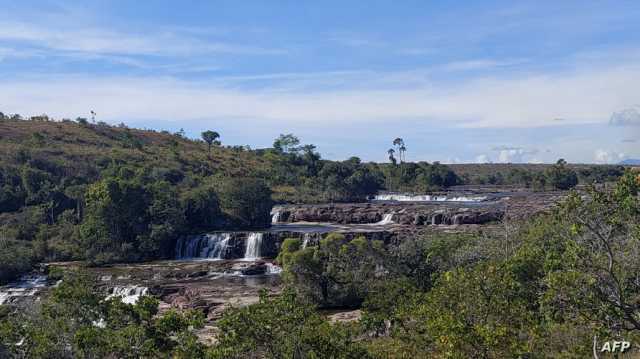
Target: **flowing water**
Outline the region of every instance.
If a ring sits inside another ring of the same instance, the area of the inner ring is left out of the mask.
[[[231,233],[212,233],[210,234],[205,234],[201,236],[188,238],[182,237],[177,241],[175,251],[176,255],[176,259],[192,259],[196,258],[209,259],[223,259],[231,236]]]
[[[244,256],[244,260],[253,260],[257,259],[261,257],[261,249],[262,245],[263,233],[257,232],[253,232],[248,235],[246,242],[246,248]]]
[[[134,285],[128,286],[117,286],[112,289],[111,294],[107,295],[107,299],[117,297],[121,298],[121,302],[128,304],[134,304],[138,301],[140,297],[146,295],[148,292],[148,288]]]
[[[382,220],[373,224],[374,225],[387,225],[395,223],[393,220],[393,215],[394,217],[395,213],[388,213],[383,216]]]
[[[37,294],[39,291],[47,286],[47,277],[43,275],[28,275],[22,277],[17,281],[0,287],[0,305],[10,302],[15,298],[24,297],[31,297]]]
[[[445,195],[419,195],[405,194],[389,193],[387,194],[378,194],[372,199],[375,201],[386,201],[409,202],[482,202],[487,200],[488,196],[467,196]]]
[[[272,211],[271,213],[272,217],[272,221],[271,219],[272,224],[279,223],[280,221],[280,211]]]

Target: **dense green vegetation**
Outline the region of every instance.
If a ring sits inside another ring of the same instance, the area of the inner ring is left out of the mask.
[[[0,259],[0,282],[7,281],[40,261],[85,259],[97,264],[121,261],[137,261],[170,256],[174,240],[182,234],[217,229],[265,227],[269,225],[269,213],[272,202],[311,203],[361,201],[381,190],[419,192],[440,190],[454,185],[476,183],[515,184],[540,189],[550,188],[565,189],[573,187],[579,180],[583,182],[612,180],[621,175],[619,167],[571,167],[563,161],[543,169],[513,168],[506,177],[499,170],[490,174],[496,178],[471,177],[463,171],[460,177],[447,166],[437,163],[410,163],[403,161],[407,147],[401,138],[394,139],[391,164],[363,163],[356,156],[344,161],[323,161],[313,144],[303,144],[292,134],[282,135],[274,141],[273,148],[252,150],[247,146],[222,146],[219,132],[203,131],[202,141],[185,138],[183,132],[171,133],[127,128],[123,123],[116,127],[101,123],[93,124],[85,119],[52,121],[45,115],[25,120],[16,115],[0,115]]]
[[[584,193],[573,192],[556,211],[516,225],[506,233],[431,234],[386,246],[378,242],[332,234],[316,245],[303,248],[299,240],[286,240],[278,257],[288,289],[278,297],[262,296],[258,304],[229,310],[219,322],[219,342],[210,348],[197,343],[194,331],[202,325],[202,316],[195,312],[157,314],[157,301],[145,297],[135,306],[104,299],[90,277],[70,275],[33,309],[15,311],[0,306],[0,356],[10,353],[18,357],[286,357],[456,357],[584,357],[590,354],[594,340],[640,340],[640,207],[638,178],[618,167],[577,167],[560,160],[554,165],[537,168],[511,168],[508,179],[496,170],[485,183],[514,184],[539,189],[569,189],[580,183],[618,181],[614,188],[587,187]],[[268,227],[273,202],[361,201],[380,190],[425,192],[459,184],[484,183],[485,179],[458,174],[440,163],[408,163],[403,160],[406,149],[405,141],[395,141],[390,164],[362,163],[356,156],[345,161],[323,161],[313,145],[302,145],[293,134],[279,136],[272,148],[223,147],[214,131],[203,132],[203,141],[187,139],[183,134],[161,133],[90,123],[86,120],[53,122],[42,116],[28,121],[1,115],[0,128],[0,283],[11,279],[42,261],[83,259],[95,265],[170,257],[176,238],[187,233],[219,229]],[[347,325],[330,323],[318,310],[355,307],[364,311],[360,321]]]
[[[45,116],[24,120],[18,117],[1,115],[0,121],[0,259],[0,282],[4,282],[29,269],[38,261],[87,260],[95,264],[171,257],[175,241],[180,235],[218,229],[269,227],[272,202],[292,202],[361,201],[380,190],[401,188],[438,189],[457,183],[456,176],[446,166],[423,163],[416,165],[404,163],[397,166],[362,163],[356,156],[346,161],[323,161],[313,145],[301,145],[299,139],[289,133],[276,139],[272,148],[255,150],[240,146],[222,147],[219,132],[203,131],[202,141],[185,138],[183,134],[131,129],[122,124],[116,127],[101,123],[93,124],[85,119],[52,121]]]
[[[467,234],[432,236],[406,241],[394,247],[386,248],[358,239],[348,241],[338,235],[328,237],[317,246],[302,248],[297,240],[287,240],[279,257],[285,268],[285,279],[298,295],[321,308],[342,307],[361,307],[364,312],[358,327],[352,329],[359,345],[364,345],[372,357],[453,357],[457,358],[552,357],[586,357],[591,355],[594,343],[621,338],[633,342],[640,339],[640,287],[638,277],[640,270],[640,179],[629,171],[612,190],[588,189],[586,195],[574,193],[555,211],[519,225],[518,230],[490,237]],[[250,341],[262,337],[258,332]],[[255,353],[265,353],[255,346]],[[245,321],[246,326],[259,324]]]
[[[549,177],[555,175],[549,165],[541,164],[455,164],[449,166],[459,177],[463,184],[508,185],[513,185],[531,188],[536,190],[555,189],[554,184],[556,183]],[[621,165],[603,165],[569,164],[560,159],[556,166],[561,164],[567,172],[567,178],[571,179],[574,173],[579,183],[586,184],[613,182],[624,173],[625,167]]]
[[[586,195],[573,194],[553,212],[519,225],[517,230],[490,236],[471,233],[430,236],[412,239],[387,247],[357,237],[350,241],[340,235],[331,235],[317,245],[302,248],[298,240],[287,240],[278,259],[284,264],[287,287],[282,294],[270,298],[264,292],[257,304],[227,310],[218,322],[217,343],[209,348],[197,342],[194,331],[202,325],[202,317],[194,312],[169,312],[156,317],[157,301],[145,297],[136,305],[123,304],[116,300],[103,301],[91,283],[81,276],[69,276],[33,311],[0,312],[1,351],[27,357],[140,357],[240,358],[253,357],[278,358],[401,358],[410,357],[465,358],[546,357],[581,358],[591,356],[594,344],[620,338],[632,342],[640,340],[640,287],[638,277],[640,270],[640,179],[629,171],[612,190],[588,189]],[[362,308],[360,321],[346,323],[331,323],[317,309],[337,307]]]
[[[158,301],[150,297],[142,297],[136,305],[123,304],[118,297],[105,300],[91,279],[81,274],[69,273],[57,288],[54,288],[42,304],[31,309],[12,312],[4,311],[0,307],[0,357],[14,356],[20,358],[113,358],[166,357],[187,358],[202,357],[205,347],[197,342],[194,330],[202,327],[204,318],[200,312],[194,311],[179,312],[171,310],[158,316]]]
[[[249,358],[253,357],[286,358],[367,358],[368,354],[363,345],[355,341],[355,330],[347,325],[341,324],[332,324],[318,313],[313,305],[300,299],[293,290],[287,289],[277,298],[269,298],[263,293],[258,304],[227,311],[218,323],[220,331],[219,343],[209,350],[208,356],[212,358]]]

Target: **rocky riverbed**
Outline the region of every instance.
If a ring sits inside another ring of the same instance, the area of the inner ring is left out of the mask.
[[[184,309],[193,308],[202,310],[210,321],[217,319],[225,308],[231,305],[241,306],[257,302],[260,290],[265,290],[272,295],[281,291],[280,268],[271,262],[258,259],[253,262],[225,260],[159,261],[136,264],[120,264],[102,267],[84,267],[79,263],[54,263],[49,265],[67,270],[81,268],[97,279],[99,289],[106,295],[119,296],[125,302],[134,303],[140,295],[152,295],[159,299],[161,311],[171,308]]]
[[[348,203],[305,205],[283,205],[274,207],[272,214],[273,221],[278,223],[313,222],[325,222],[341,224],[375,224],[382,225],[399,224],[409,226],[444,225],[486,224],[498,222],[504,218],[514,219],[527,217],[539,212],[546,211],[553,207],[565,194],[561,192],[548,192],[538,193],[513,191],[506,193],[497,193],[481,196],[468,194],[464,195],[402,196],[396,195],[380,196],[380,198],[392,198],[386,201],[376,200],[365,203]],[[416,201],[404,200],[408,198],[425,198],[426,196],[435,200]],[[477,199],[467,201],[458,199]],[[393,200],[398,197],[402,200]]]
[[[161,310],[194,308],[204,311],[209,323],[202,337],[208,340],[215,329],[213,324],[229,306],[242,306],[257,302],[261,289],[273,296],[282,290],[280,268],[272,262],[286,238],[299,238],[304,246],[314,245],[330,233],[340,233],[349,238],[363,236],[370,240],[379,240],[388,245],[400,242],[405,238],[422,235],[433,231],[460,232],[501,230],[500,222],[504,219],[515,220],[529,217],[539,212],[548,211],[567,194],[560,192],[535,193],[524,191],[484,192],[461,195],[451,194],[440,194],[428,196],[387,195],[366,203],[323,204],[313,205],[282,205],[272,208],[273,226],[261,231],[248,231],[214,232],[185,236],[176,240],[174,260],[132,264],[120,264],[96,268],[86,267],[81,263],[52,263],[48,266],[61,267],[65,270],[81,267],[95,277],[102,292],[110,297],[119,297],[127,303],[133,303],[142,295],[151,295],[159,299]],[[27,276],[21,281],[0,288],[0,301],[6,304],[17,304],[21,301],[34,301],[56,283],[41,276]],[[360,313],[335,313],[335,320],[354,320]]]

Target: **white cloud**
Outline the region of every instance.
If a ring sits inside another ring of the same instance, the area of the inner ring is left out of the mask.
[[[594,160],[596,163],[611,164],[620,162],[626,158],[625,154],[619,152],[600,149],[595,151]]]
[[[481,154],[481,155],[476,156],[475,161],[475,163],[482,164],[487,163],[491,163],[491,161],[489,157],[485,154]]]
[[[519,163],[523,162],[523,160],[524,150],[520,149],[505,149],[500,151],[498,155],[498,162],[503,163]]]
[[[635,108],[628,108],[621,111],[613,113],[610,118],[610,124],[618,126],[640,126],[640,111]]]
[[[26,115],[46,112],[58,117],[73,116],[99,106],[104,119],[159,119],[246,118],[279,122],[313,123],[318,124],[341,122],[364,123],[377,120],[406,119],[432,122],[444,126],[503,128],[507,127],[520,128],[598,123],[604,123],[610,114],[621,108],[627,108],[638,101],[635,84],[640,83],[640,65],[592,67],[579,71],[473,77],[462,83],[432,80],[427,74],[434,69],[397,72],[378,72],[365,70],[300,73],[272,73],[206,78],[200,83],[163,77],[54,76],[30,74],[28,79],[9,78],[0,83],[3,112],[19,112]],[[116,51],[181,51],[173,42],[160,45],[160,38],[130,38],[118,43],[116,34],[105,35],[97,44],[85,44],[86,40],[68,39],[61,36],[45,35],[54,46],[105,52]],[[28,27],[11,35],[36,40],[37,32]],[[502,160],[517,160],[517,152],[502,154]],[[259,90],[249,85],[256,80],[262,81]],[[10,36],[3,32],[0,23],[0,36]],[[188,51],[188,41],[182,50]],[[160,50],[165,45],[170,50]]]
[[[526,149],[521,147],[505,146],[498,146],[491,149],[498,152],[498,162],[503,163],[518,163],[531,162],[531,159],[526,160],[526,157],[539,153],[539,150],[535,149]]]

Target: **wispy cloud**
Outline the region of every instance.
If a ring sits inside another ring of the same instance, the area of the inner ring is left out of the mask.
[[[389,87],[396,79],[397,74],[369,72],[357,73],[333,73],[333,78],[344,80],[341,84],[325,90],[314,85],[326,83],[322,73],[264,74],[264,78],[275,82],[256,89],[239,87],[244,79],[210,79],[197,83],[170,78],[73,76],[41,78],[34,80],[14,80],[0,84],[0,92],[5,112],[39,113],[46,111],[58,116],[71,116],[88,108],[104,107],[100,112],[111,119],[126,118],[175,118],[190,119],[206,117],[227,117],[261,119],[271,121],[314,123],[384,121],[394,119],[408,119],[467,127],[530,127],[564,125],[583,123],[605,123],[610,113],[637,100],[634,93],[635,83],[640,82],[640,71],[636,66],[605,68],[596,72],[551,74],[508,77],[478,78],[463,84],[431,83],[402,88]],[[311,90],[298,92],[299,87],[287,88],[288,83],[304,81]],[[560,123],[552,120],[557,117],[566,118]],[[367,88],[357,87],[363,82],[367,83]]]
[[[448,63],[441,66],[441,69],[447,71],[464,71],[481,70],[499,67],[503,67],[512,66],[525,63],[528,60],[524,59],[501,60],[485,59],[476,59],[472,60],[458,61]]]
[[[21,59],[37,57],[44,57],[45,53],[41,51],[32,49],[19,49],[12,47],[0,47],[0,61],[8,59]]]
[[[40,26],[32,23],[3,21],[0,24],[0,40],[18,42],[24,45],[33,46],[51,51],[104,55],[118,54],[123,55],[180,56],[190,56],[211,53],[221,53],[251,55],[276,55],[286,53],[283,49],[266,48],[258,46],[204,40],[178,31],[157,31],[152,34],[137,33],[92,27],[76,27]]]

